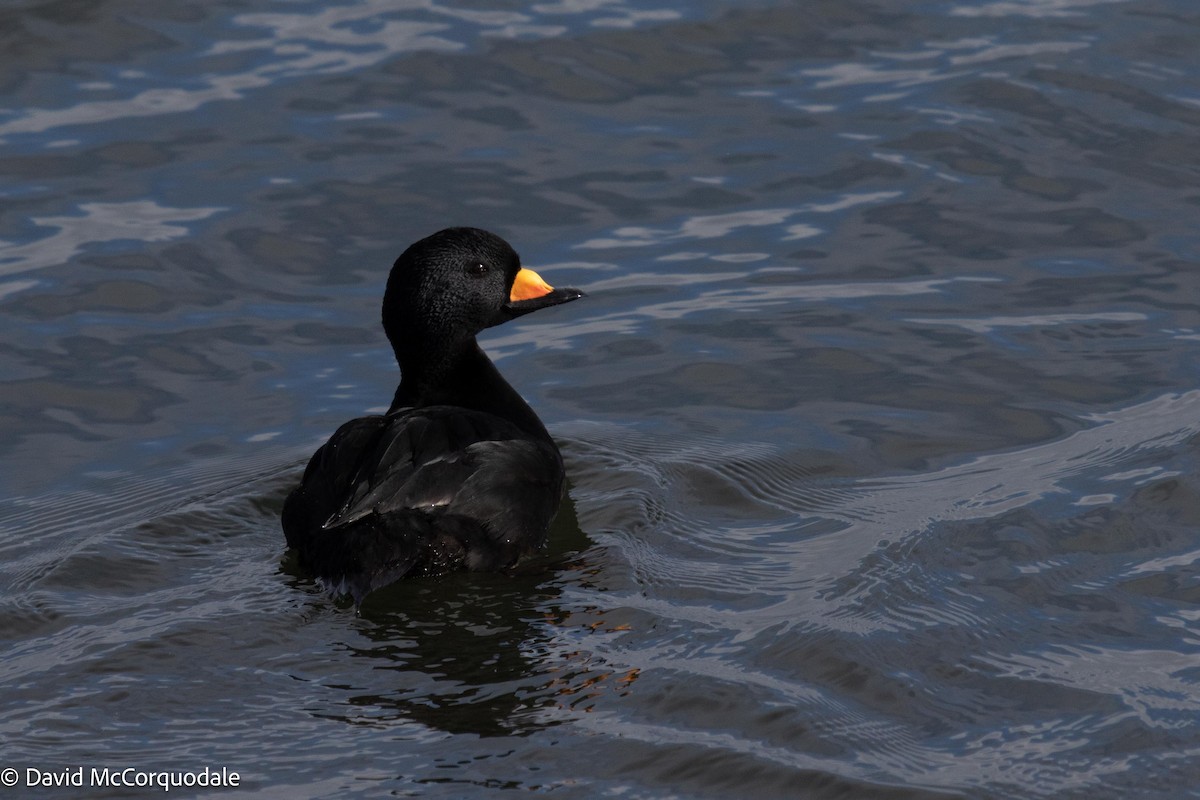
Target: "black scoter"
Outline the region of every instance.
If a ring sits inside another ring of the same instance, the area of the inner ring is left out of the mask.
[[[354,419],[342,425],[310,459],[299,486],[288,496],[281,516],[287,545],[297,551],[300,564],[335,594],[351,594],[357,604],[370,592],[408,576],[433,575],[458,570],[499,570],[543,545],[563,492],[564,470],[560,452],[538,416],[502,376],[475,340],[482,330],[534,311],[583,297],[578,289],[553,289],[532,270],[522,267],[516,251],[500,237],[476,228],[448,228],[412,244],[393,264],[383,299],[382,321],[402,374],[388,413]]]

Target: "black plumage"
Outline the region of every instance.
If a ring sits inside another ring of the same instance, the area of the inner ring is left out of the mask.
[[[392,267],[383,303],[383,324],[401,369],[401,380],[387,414],[358,418],[343,424],[311,458],[299,486],[287,497],[281,518],[288,546],[297,551],[301,565],[337,594],[350,593],[358,603],[367,593],[407,576],[438,574],[460,569],[491,570],[507,568],[523,555],[542,547],[562,494],[564,474],[560,452],[536,414],[502,376],[475,341],[479,331],[529,312],[582,297],[576,289],[552,289],[530,270],[521,267],[518,255],[501,238],[477,228],[450,228],[414,243]]]

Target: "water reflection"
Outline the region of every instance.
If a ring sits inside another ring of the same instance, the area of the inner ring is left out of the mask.
[[[79,204],[81,214],[43,217],[32,217],[30,221],[39,228],[57,229],[56,233],[22,244],[0,241],[0,275],[11,275],[66,263],[92,245],[113,242],[163,242],[188,236],[193,228],[180,224],[205,220],[226,209],[220,207],[180,208],[165,207],[152,200],[113,203],[96,202]]]
[[[875,204],[898,196],[897,192],[876,192],[860,194],[849,194],[830,202],[810,204],[799,208],[757,209],[718,215],[705,215],[685,219],[676,230],[635,227],[624,227],[615,229],[611,238],[591,239],[576,245],[580,249],[606,249],[657,245],[680,240],[699,240],[724,238],[741,228],[750,227],[779,226],[801,213],[830,213],[846,211],[861,205]],[[805,223],[786,226],[783,242],[809,238],[821,230]]]
[[[360,686],[329,686],[346,693],[345,704],[354,711],[321,710],[321,716],[368,724],[415,722],[428,729],[455,734],[469,733],[484,737],[522,735],[564,723],[590,708],[600,694],[628,692],[637,673],[616,674],[611,666],[590,663],[587,648],[569,646],[567,642],[593,642],[611,628],[599,608],[581,609],[562,603],[563,586],[587,583],[590,542],[581,529],[569,499],[555,520],[550,533],[551,550],[508,573],[459,573],[441,580],[405,580],[371,595],[362,605],[353,626],[363,639],[345,643],[346,652],[361,661],[356,671]]]

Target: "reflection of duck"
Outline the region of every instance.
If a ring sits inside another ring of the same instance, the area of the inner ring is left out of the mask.
[[[539,418],[500,374],[475,341],[478,332],[527,313],[582,297],[576,289],[552,289],[536,273],[521,267],[517,253],[499,237],[477,228],[450,228],[419,241],[404,251],[391,270],[383,302],[383,324],[403,374],[388,414],[347,421],[311,458],[300,483],[284,504],[282,522],[288,545],[298,551],[300,563],[338,594],[350,592],[358,603],[367,593],[409,575],[437,574],[458,569],[489,570],[507,567],[523,555],[542,546],[561,497],[564,474],[561,455]]]

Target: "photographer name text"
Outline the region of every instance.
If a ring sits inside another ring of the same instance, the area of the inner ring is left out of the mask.
[[[0,784],[4,787],[23,787],[156,788],[164,791],[187,788],[231,788],[240,786],[241,777],[238,772],[225,768],[205,768],[198,770],[147,770],[136,767],[116,768],[80,767],[46,770],[32,767],[19,768],[11,767],[0,770]]]

